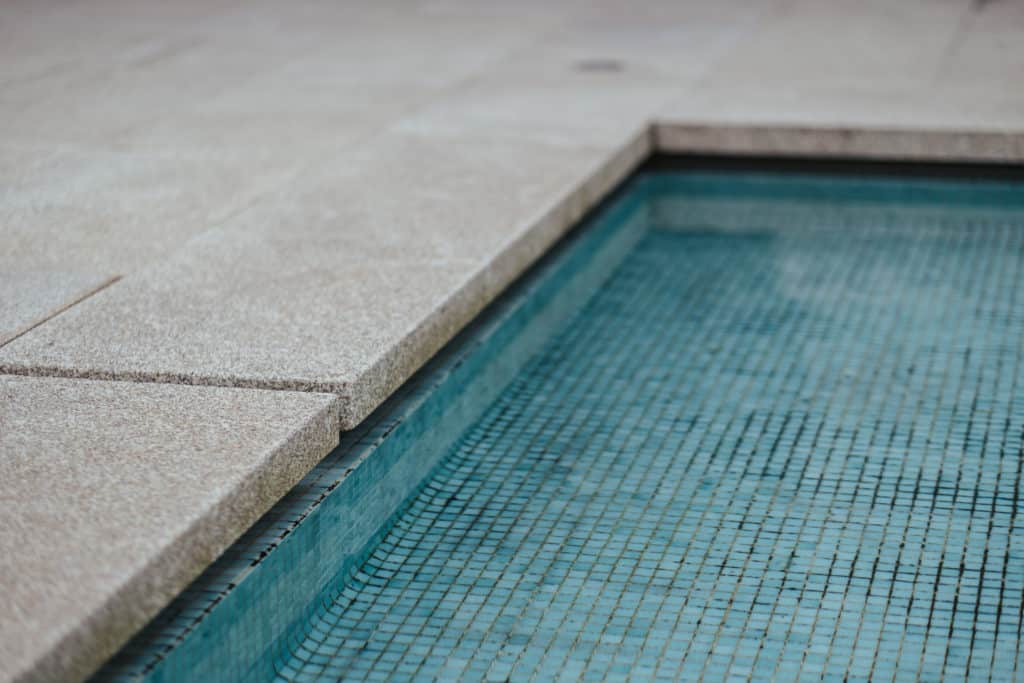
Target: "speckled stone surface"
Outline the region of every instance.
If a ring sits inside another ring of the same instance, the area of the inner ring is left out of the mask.
[[[85,677],[163,606],[338,442],[336,398],[321,394],[0,376],[0,496],[5,514],[0,530],[0,587],[4,606],[0,614],[0,680],[67,681]]]
[[[94,293],[111,282],[113,278],[75,272],[44,270],[12,270],[0,270],[0,331],[0,347],[4,344],[73,304]]]
[[[334,392],[342,398],[342,426],[347,429],[358,423],[569,227],[648,152],[646,134],[629,136],[609,161],[605,149],[502,142],[455,143],[408,134],[392,134],[356,150],[343,160],[320,166],[216,230],[209,231],[158,265],[127,278],[45,326],[4,346],[0,362],[5,371],[84,377]]]
[[[995,131],[889,129],[808,127],[775,125],[764,127],[751,124],[744,125],[700,124],[663,122],[655,125],[653,132],[656,148],[666,153],[727,153],[794,157],[812,155],[822,157],[955,162],[1021,162],[1024,158],[1024,134]]]

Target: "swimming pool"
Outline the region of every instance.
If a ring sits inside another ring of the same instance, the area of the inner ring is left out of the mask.
[[[1024,320],[1024,191],[1015,183],[819,175],[683,171],[641,174],[356,433],[99,677],[145,676],[169,680],[201,671],[230,677],[293,680],[647,680],[809,680],[1018,679],[1023,676],[1024,534],[1020,521],[1024,394],[1021,390]],[[176,651],[205,651],[205,670]]]

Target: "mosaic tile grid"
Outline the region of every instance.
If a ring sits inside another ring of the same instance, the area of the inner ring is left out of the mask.
[[[903,220],[895,207],[884,231],[833,230],[804,223],[747,231],[688,225],[650,232],[593,300],[552,340],[458,443],[343,589],[327,598],[278,669],[283,680],[553,680],[1020,680],[1024,674],[1021,633],[1024,604],[1024,532],[1020,524],[1024,395],[1020,388],[1024,304],[1019,297],[1024,260],[1024,223],[1019,214],[953,224]]]

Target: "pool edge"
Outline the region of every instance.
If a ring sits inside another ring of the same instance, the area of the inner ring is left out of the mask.
[[[298,485],[98,673],[91,680],[243,680],[272,674],[277,645],[286,644],[293,628],[303,623],[318,596],[344,575],[387,526],[387,522],[436,463],[447,447],[494,397],[550,333],[550,327],[577,309],[580,295],[593,292],[628,250],[622,240],[636,240],[646,226],[645,205],[634,199],[623,202],[616,190],[569,232],[363,423],[342,435],[342,443]],[[337,524],[349,524],[343,552],[324,547],[326,539],[318,530]],[[414,451],[419,455],[414,461],[401,457]],[[621,224],[625,212],[630,228]],[[505,352],[515,341],[515,353]],[[638,182],[630,178],[621,187]],[[216,640],[216,652],[207,644]]]

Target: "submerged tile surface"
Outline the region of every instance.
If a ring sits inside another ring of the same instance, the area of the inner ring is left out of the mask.
[[[657,211],[658,223],[582,311],[566,325],[461,440],[341,591],[331,596],[282,656],[281,680],[940,680],[1017,680],[1024,669],[1024,529],[1020,523],[1024,420],[1020,339],[1024,331],[1024,212],[976,204],[957,212],[907,210],[898,202],[864,203],[824,183],[808,209],[786,194],[786,186],[754,183],[761,209],[738,206],[735,177],[723,176],[706,201],[692,207],[693,183]]]
[[[338,441],[337,410],[333,395],[0,376],[0,497],[5,515],[0,530],[0,581],[4,605],[0,618],[0,680],[64,680],[85,677],[105,660],[313,466]]]

